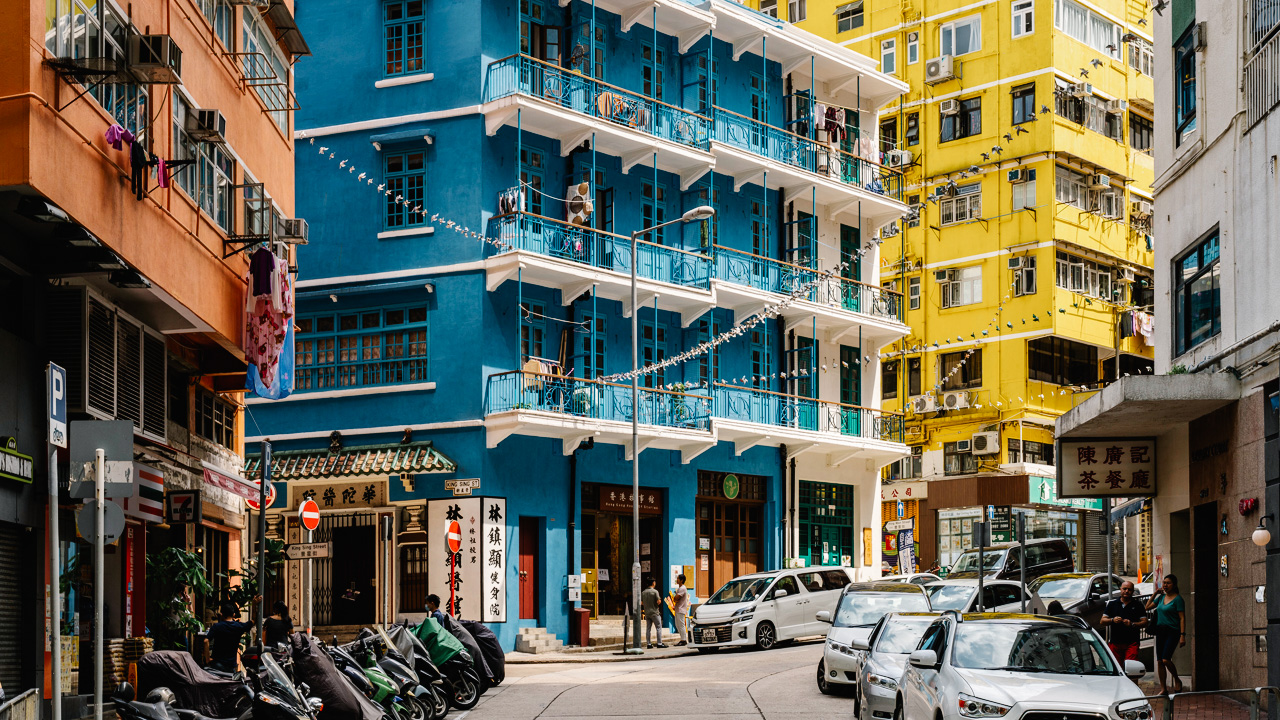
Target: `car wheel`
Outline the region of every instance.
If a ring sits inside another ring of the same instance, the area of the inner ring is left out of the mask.
[[[853,716],[855,720],[861,720],[862,712],[861,694],[860,689],[860,682],[854,684],[852,691],[854,704],[853,711]]]
[[[821,693],[825,695],[829,695],[832,694],[832,689],[827,680],[825,664],[825,660],[820,660],[819,664],[817,667],[817,674],[816,678],[818,687]]]
[[[756,645],[761,650],[768,650],[774,647],[777,642],[776,630],[772,623],[765,621],[757,625],[756,634]]]
[[[893,717],[893,720],[903,720],[905,718],[901,700],[900,698],[895,706]]]

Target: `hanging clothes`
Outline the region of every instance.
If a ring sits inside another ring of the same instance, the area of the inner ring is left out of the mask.
[[[258,364],[251,362],[248,369],[249,387],[258,397],[277,400],[290,396],[294,388],[294,366],[295,362],[294,347],[294,324],[291,319],[286,319],[284,338],[278,352],[278,361],[273,382],[264,382]],[[289,299],[293,297],[291,281],[286,286]]]
[[[157,183],[159,188],[168,188],[169,186],[168,168],[166,166],[166,162],[162,157],[157,160],[158,167],[157,170]]]
[[[1134,326],[1133,313],[1122,313],[1119,318],[1119,322],[1118,335],[1120,339],[1125,339],[1134,335]]]
[[[132,132],[118,124],[113,124],[106,130],[105,135],[106,141],[110,144],[112,148],[118,151],[123,149],[123,143],[133,144],[135,138]]]
[[[141,148],[141,143],[133,142],[130,147],[131,181],[131,190],[137,200],[143,200],[146,196],[149,189],[150,159],[145,149]]]
[[[255,366],[261,383],[269,387],[274,386],[281,353],[285,345],[288,327],[294,314],[293,297],[287,273],[288,264],[265,248],[261,248],[251,257],[249,282],[250,290],[247,308],[246,331],[246,360]]]
[[[251,297],[272,294],[273,275],[276,269],[276,257],[271,251],[263,247],[254,252],[250,260]]]
[[[837,107],[827,107],[825,113],[825,126],[830,140],[837,142],[841,141],[845,134],[844,114],[842,109]]]
[[[1137,333],[1143,337],[1145,345],[1154,347],[1154,317],[1151,313],[1137,312],[1135,314],[1137,324],[1136,329]]]

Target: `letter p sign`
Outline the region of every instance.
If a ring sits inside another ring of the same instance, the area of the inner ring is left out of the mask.
[[[48,442],[52,445],[66,449],[68,445],[67,430],[67,402],[66,371],[58,365],[51,363],[47,367],[48,391],[49,427],[49,435]]]

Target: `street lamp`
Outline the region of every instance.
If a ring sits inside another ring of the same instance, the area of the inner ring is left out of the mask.
[[[1270,542],[1271,538],[1271,534],[1267,527],[1267,520],[1271,519],[1272,515],[1268,514],[1261,517],[1258,526],[1252,534],[1252,542],[1259,547],[1266,547]]]
[[[713,207],[704,205],[693,208],[683,214],[680,218],[632,232],[630,236],[631,268],[631,367],[632,431],[631,435],[633,490],[632,496],[633,518],[632,602],[634,647],[625,649],[626,653],[641,654],[640,636],[641,626],[641,579],[639,513],[640,484],[638,434],[638,339],[637,242],[639,237],[671,224],[705,220],[716,214]]]

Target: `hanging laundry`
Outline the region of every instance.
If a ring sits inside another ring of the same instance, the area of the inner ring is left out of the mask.
[[[1143,337],[1145,345],[1154,347],[1154,317],[1152,314],[1143,312],[1135,312],[1135,316],[1137,324],[1136,329],[1137,333]]]
[[[842,140],[845,134],[844,114],[842,109],[837,107],[827,107],[825,113],[825,128],[827,131],[829,139],[838,142]]]
[[[168,168],[166,166],[166,161],[162,158],[158,158],[157,181],[158,187],[163,188],[168,188],[169,186]]]
[[[135,138],[132,132],[118,124],[113,124],[106,130],[105,135],[106,141],[110,144],[112,148],[118,151],[123,149],[123,143],[133,144]]]
[[[1125,339],[1134,335],[1134,326],[1133,313],[1122,313],[1119,318],[1118,325],[1118,335],[1120,339]]]
[[[272,294],[272,286],[273,278],[276,268],[276,257],[271,251],[263,247],[254,252],[250,260],[250,287],[251,305],[253,296],[268,296]]]
[[[284,338],[278,352],[278,363],[272,383],[264,382],[258,364],[250,362],[248,369],[249,388],[259,397],[276,400],[288,397],[294,389],[294,367],[295,363],[294,346],[294,324],[291,319],[286,319]],[[291,282],[288,286],[288,296],[292,298]]]
[[[287,332],[293,316],[293,296],[289,280],[287,263],[265,248],[261,248],[251,257],[249,281],[250,288],[246,322],[246,360],[256,366],[259,379],[266,386],[274,387],[281,353],[285,345]]]
[[[150,161],[146,150],[141,147],[141,143],[133,142],[130,147],[131,181],[131,190],[137,200],[143,200],[146,196],[149,189]]]

